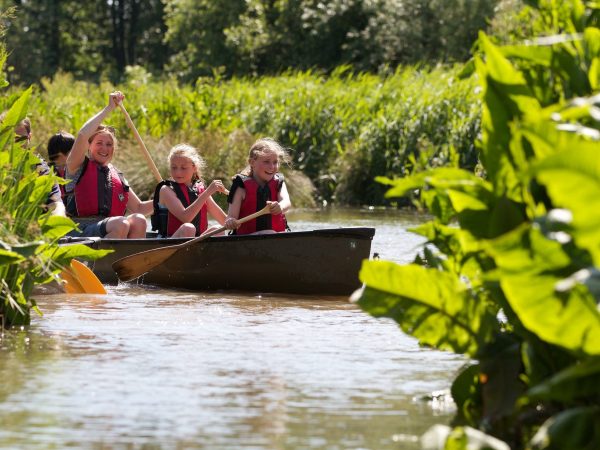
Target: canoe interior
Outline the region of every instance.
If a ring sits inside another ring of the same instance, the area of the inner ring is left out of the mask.
[[[291,232],[261,235],[227,236],[212,237],[177,252],[169,259],[139,279],[143,283],[202,291],[227,290],[300,294],[348,295],[360,286],[358,275],[362,261],[370,257],[371,244],[375,228],[337,228],[309,231]],[[188,239],[84,239],[78,240],[98,249],[114,249],[113,253],[93,263],[92,269],[102,282],[116,284],[118,280],[111,266],[113,262],[131,254],[164,246],[182,243]]]

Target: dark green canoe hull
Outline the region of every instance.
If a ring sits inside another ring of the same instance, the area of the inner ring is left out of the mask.
[[[374,228],[340,228],[261,235],[227,236],[213,237],[183,249],[142,277],[137,281],[147,284],[204,291],[223,290],[301,294],[348,295],[361,285],[358,276],[362,261],[370,257],[371,243],[375,232]],[[114,261],[134,253],[183,242],[186,239],[139,239],[133,240],[99,239],[87,244],[98,249],[113,249],[115,252],[95,262],[91,268],[102,282],[116,284],[118,280],[111,266]]]

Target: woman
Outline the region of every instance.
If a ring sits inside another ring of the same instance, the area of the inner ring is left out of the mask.
[[[74,235],[89,237],[94,236],[110,238],[144,238],[146,234],[146,215],[151,215],[153,208],[152,201],[141,201],[129,186],[121,173],[110,163],[118,144],[113,128],[102,125],[102,120],[123,101],[125,95],[117,91],[110,94],[108,105],[85,123],[78,133],[66,163],[66,178],[72,182],[66,186],[67,202],[67,211],[79,225],[80,231]],[[126,216],[126,211],[130,213]]]

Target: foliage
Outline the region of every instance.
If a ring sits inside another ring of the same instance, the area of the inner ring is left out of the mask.
[[[33,152],[14,142],[14,127],[25,117],[28,101],[31,95],[31,88],[22,93],[8,110],[0,123],[0,310],[0,322],[7,327],[14,325],[28,325],[30,320],[30,310],[37,307],[31,295],[34,285],[47,283],[58,278],[57,274],[74,258],[94,259],[105,255],[107,251],[95,251],[83,245],[75,245],[63,247],[58,247],[58,239],[76,227],[75,223],[68,218],[52,215],[48,212],[44,212],[44,206],[54,183],[60,179],[52,174],[39,176],[38,171],[40,160]]]
[[[359,0],[337,0],[323,3],[312,0],[276,2],[264,0],[229,0],[218,2],[169,1],[167,5],[167,40],[176,54],[169,70],[181,70],[180,74],[187,80],[210,75],[214,67],[221,67],[226,75],[270,74],[291,68],[303,70],[318,68],[330,71],[341,65],[351,65],[355,70],[372,71],[423,61],[428,62],[465,60],[479,29],[485,28],[487,19],[493,15],[496,0],[417,0],[409,2],[397,0],[379,0],[367,2]]]
[[[146,75],[141,71],[132,72],[128,82],[117,87],[126,93],[125,105],[160,168],[165,167],[166,155],[171,145],[184,141],[196,146],[207,161],[206,178],[228,179],[245,166],[250,143],[258,136],[272,136],[292,149],[293,168],[285,168],[286,176],[292,170],[300,171],[316,185],[319,200],[344,204],[386,204],[383,187],[372,182],[374,176],[392,176],[395,172],[410,173],[432,164],[437,166],[450,165],[473,168],[477,161],[474,141],[479,131],[480,103],[474,91],[475,81],[458,79],[459,67],[420,68],[407,66],[385,75],[352,72],[348,67],[341,67],[328,76],[310,72],[291,72],[274,77],[250,78],[233,78],[229,80],[201,79],[194,87],[178,84],[174,79],[167,82],[140,82]],[[105,104],[105,94],[116,87],[107,83],[97,85],[78,81],[62,73],[51,80],[43,80],[43,90],[33,92],[31,117],[35,124],[34,142],[43,150],[44,144],[38,136],[49,136],[61,128],[73,132]],[[136,165],[137,144],[133,142],[122,115],[114,114],[107,119],[119,129],[120,149],[116,154],[118,166],[133,184],[135,191],[145,196],[153,192],[154,181],[143,165]]]
[[[68,71],[78,77],[94,81],[104,78],[119,79],[129,65],[143,65],[149,71],[157,74],[161,73],[169,52],[163,41],[166,31],[163,15],[163,2],[159,0],[114,0],[101,2],[57,1],[15,2],[11,0],[0,0],[0,11],[18,3],[15,14],[6,22],[8,29],[6,45],[12,51],[8,60],[11,82],[16,83],[36,83],[43,77],[52,76],[59,71]]]
[[[485,29],[499,0],[337,0],[325,2],[313,0],[108,0],[89,2],[73,0],[20,1],[0,0],[0,11],[17,4],[14,17],[4,22],[9,26],[7,45],[12,50],[9,60],[11,83],[36,83],[59,72],[70,72],[78,79],[97,82],[108,79],[115,83],[123,80],[128,66],[141,66],[156,78],[175,76],[180,81],[194,83],[199,77],[277,74],[290,69],[303,71],[315,68],[329,72],[341,65],[349,65],[358,71],[394,70],[398,65],[460,61],[465,59],[479,29]]]
[[[552,449],[600,447],[600,409],[600,314],[599,307],[600,225],[597,213],[600,194],[600,173],[597,162],[600,142],[600,37],[598,4],[574,0],[560,2],[544,0],[527,2],[536,8],[536,28],[544,37],[499,48],[482,32],[473,66],[482,89],[481,177],[457,168],[428,169],[404,178],[379,178],[389,189],[386,196],[394,197],[418,191],[418,204],[434,215],[431,221],[414,229],[429,241],[413,265],[401,266],[383,261],[365,261],[360,277],[366,286],[357,300],[363,309],[376,316],[393,317],[403,330],[417,337],[421,344],[465,354],[478,361],[462,370],[452,385],[452,394],[458,410],[453,424],[458,427],[446,442],[446,448],[468,448],[470,438],[461,427],[474,427],[506,442],[512,448]]]

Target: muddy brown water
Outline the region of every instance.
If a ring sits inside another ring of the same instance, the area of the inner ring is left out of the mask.
[[[5,332],[0,341],[0,449],[109,448],[140,449],[419,449],[419,436],[432,424],[450,422],[452,405],[422,401],[421,396],[447,388],[465,360],[457,355],[420,348],[412,337],[404,335],[392,320],[370,318],[344,297],[309,297],[262,294],[190,292],[130,285],[108,286],[108,295],[50,295],[37,298],[44,317],[34,316],[30,328]],[[406,230],[423,220],[417,214],[394,211],[339,210],[330,212],[294,212],[289,217],[294,230],[349,226],[371,226],[377,229],[372,248],[383,259],[409,263],[422,240]]]

